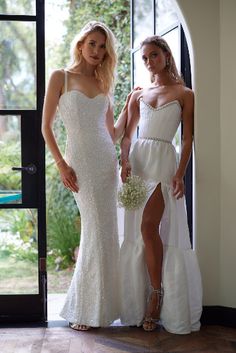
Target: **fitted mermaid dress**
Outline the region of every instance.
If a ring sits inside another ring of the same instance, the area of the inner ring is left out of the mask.
[[[178,166],[176,152],[172,142],[181,120],[182,110],[177,99],[158,108],[154,108],[140,98],[140,106],[139,138],[131,145],[130,159],[132,174],[140,176],[146,183],[148,187],[148,195],[146,201],[142,207],[135,211],[125,211],[124,226],[123,232],[124,240],[121,247],[120,262],[121,308],[121,320],[123,324],[134,325],[141,325],[145,314],[150,287],[149,279],[144,256],[144,245],[141,232],[141,222],[144,208],[148,200],[156,188],[160,184],[164,200],[165,207],[160,226],[160,234],[163,245],[163,255],[162,282],[164,290],[164,295],[161,313],[161,323],[168,332],[184,334],[199,330],[200,326],[200,318],[202,310],[202,288],[199,267],[195,251],[191,248],[185,202],[185,197],[177,200],[173,197],[172,180]]]
[[[59,110],[67,132],[67,141],[65,157],[67,162],[75,171],[79,187],[79,193],[73,193],[80,212],[81,220],[81,232],[79,253],[73,277],[60,315],[70,322],[96,327],[109,325],[120,315],[118,306],[119,300],[118,271],[119,248],[117,224],[117,208],[116,201],[117,189],[118,167],[115,148],[106,126],[106,114],[109,102],[109,98],[102,93],[91,99],[78,90],[67,91],[67,86],[65,93],[60,97]]]

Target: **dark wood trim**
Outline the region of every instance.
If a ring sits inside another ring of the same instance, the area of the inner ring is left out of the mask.
[[[204,306],[201,318],[201,324],[204,325],[217,325],[229,327],[236,328],[236,308],[233,308],[221,306]]]
[[[36,20],[36,16],[34,15],[14,15],[0,14],[0,21],[11,21],[28,22],[35,22]]]
[[[37,109],[33,110],[15,110],[3,109],[5,110],[0,110],[0,115],[24,115],[24,114],[28,115],[29,113],[34,114],[35,114],[36,110]]]
[[[186,206],[187,210],[188,222],[190,237],[191,243],[193,239],[193,183],[192,185],[193,179],[193,160],[191,155],[184,178],[185,184]],[[181,25],[180,26],[180,37],[181,59],[181,72],[184,80],[187,87],[192,88],[191,73],[191,67],[189,54],[188,47],[184,31]]]
[[[0,311],[0,322],[35,321],[43,322],[47,320],[47,287],[46,264],[46,217],[45,194],[45,147],[43,138],[41,132],[41,126],[42,112],[45,89],[45,37],[44,33],[45,25],[45,8],[44,0],[36,0],[36,16],[6,15],[0,15],[0,21],[31,21],[36,23],[36,80],[37,87],[36,91],[37,99],[37,109],[33,110],[0,110],[0,115],[21,115],[21,135],[22,165],[26,166],[32,163],[36,166],[37,172],[32,175],[26,173],[22,173],[22,193],[23,195],[22,204],[4,204],[0,206],[1,209],[14,209],[35,208],[38,212],[38,282],[39,294],[14,295],[0,295],[1,310]]]
[[[37,58],[37,115],[38,147],[37,151],[38,169],[38,177],[40,181],[40,184],[37,189],[38,193],[38,248],[39,274],[39,292],[43,300],[43,319],[47,321],[47,283],[46,260],[47,256],[46,223],[46,198],[45,161],[45,144],[41,132],[41,128],[42,114],[45,91],[45,0],[38,0],[36,3],[36,11],[37,15],[36,30]],[[45,267],[40,266],[42,259],[45,259]]]
[[[166,35],[167,34],[181,25],[180,24],[177,20],[176,22],[172,24],[173,25],[167,27],[163,30],[157,33],[157,35],[162,36]]]
[[[42,301],[41,295],[37,294],[33,295],[18,295],[17,296],[13,295],[12,296],[8,295],[1,295],[1,305],[0,322],[7,322],[34,321],[45,321],[44,312],[43,308],[44,304]],[[27,308],[27,315],[22,309],[22,312],[19,311],[19,307]]]
[[[156,0],[153,0],[152,8],[153,14],[153,32],[155,36],[156,33]]]

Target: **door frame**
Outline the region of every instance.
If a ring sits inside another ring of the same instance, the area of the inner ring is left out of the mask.
[[[43,105],[45,89],[45,7],[44,0],[35,0],[36,11],[36,15],[10,15],[0,14],[0,21],[16,21],[25,22],[27,21],[36,23],[36,110],[0,110],[0,115],[17,115],[21,116],[21,138],[22,166],[26,166],[32,163],[36,166],[37,170],[36,174],[31,175],[26,172],[22,172],[22,204],[1,204],[0,209],[19,209],[32,208],[37,209],[38,213],[38,284],[39,294],[32,294],[0,295],[0,322],[35,321],[45,322],[47,319],[47,284],[46,261],[46,208],[45,185],[45,147],[41,132],[42,109]]]

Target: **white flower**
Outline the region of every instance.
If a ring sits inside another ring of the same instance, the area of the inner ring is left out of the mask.
[[[119,207],[123,207],[128,210],[134,210],[140,208],[144,202],[147,196],[147,188],[145,183],[139,176],[133,175],[129,177],[128,176],[125,183],[119,188],[118,193],[118,205]]]

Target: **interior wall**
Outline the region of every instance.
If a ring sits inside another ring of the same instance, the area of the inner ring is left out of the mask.
[[[236,48],[235,44],[236,26],[235,16],[236,12],[236,0],[220,0],[220,55],[221,68],[220,75],[221,79],[220,92],[221,99],[220,116],[221,150],[221,224],[220,247],[220,272],[221,294],[220,303],[225,306],[236,307],[236,282],[235,278],[236,260],[236,230],[235,226],[236,214],[236,145],[236,116],[235,112],[236,96]]]
[[[234,44],[235,40],[236,26],[234,18],[236,11],[236,0],[176,0],[179,9],[190,50],[190,54],[193,73],[193,88],[195,92],[195,208],[195,225],[196,247],[202,274],[204,295],[204,305],[220,305],[228,307],[236,307],[236,282],[232,273],[236,267],[235,258],[236,240],[234,223],[236,200],[236,188],[234,184],[236,177],[236,166],[233,155],[236,150],[236,141],[234,137],[236,125],[234,102],[234,98],[236,90],[235,69],[234,70],[236,49]]]

